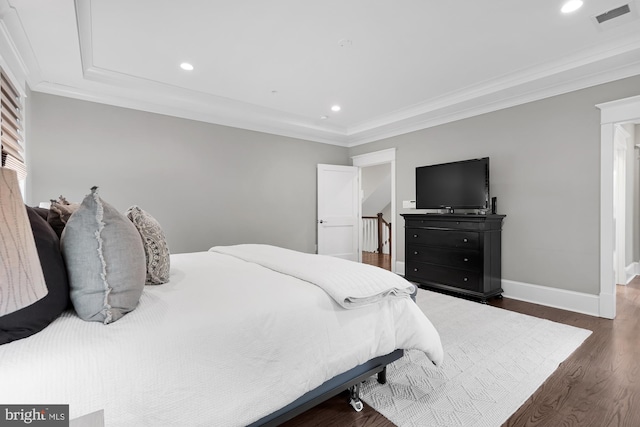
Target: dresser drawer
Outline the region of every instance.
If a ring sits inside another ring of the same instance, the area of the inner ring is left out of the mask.
[[[438,248],[416,245],[408,245],[405,257],[408,260],[465,269],[470,270],[480,270],[482,267],[482,257],[479,251],[442,248]]]
[[[482,292],[482,277],[481,272],[464,270],[429,264],[412,261],[407,261],[406,266],[405,277],[409,280],[413,280],[429,284],[430,283],[446,285],[475,292]]]
[[[436,230],[424,229],[405,229],[406,244],[408,245],[416,243],[434,246],[453,248],[462,248],[476,250],[479,248],[480,236],[479,232],[465,231]]]
[[[461,221],[445,219],[428,220],[414,219],[405,219],[405,226],[408,228],[414,227],[429,228],[439,228],[461,230],[481,230],[484,226],[484,224],[476,221]]]

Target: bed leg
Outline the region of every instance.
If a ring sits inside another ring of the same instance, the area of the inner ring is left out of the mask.
[[[378,372],[377,376],[377,380],[379,384],[386,384],[387,380],[387,368],[386,366],[381,370],[383,371]]]
[[[362,411],[363,407],[363,403],[360,399],[360,383],[357,384],[349,388],[350,398],[350,405],[354,408],[356,412],[358,412]]]

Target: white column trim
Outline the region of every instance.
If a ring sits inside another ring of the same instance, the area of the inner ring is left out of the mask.
[[[359,167],[371,166],[393,162],[395,161],[396,148],[387,149],[378,151],[354,156],[351,157],[353,165]]]
[[[615,229],[613,219],[613,203],[614,197],[613,180],[614,142],[614,127],[616,123],[636,121],[640,120],[640,96],[627,98],[596,105],[601,111],[601,136],[600,195],[600,287],[598,316],[606,318],[615,318],[616,312],[616,293],[613,260],[613,243]]]

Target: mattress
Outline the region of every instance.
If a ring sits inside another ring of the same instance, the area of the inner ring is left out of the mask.
[[[356,309],[345,310],[320,288],[310,283],[225,254],[210,252],[171,255],[171,282],[158,286],[146,286],[137,309],[110,325],[82,321],[72,312],[66,312],[43,331],[31,337],[0,346],[0,401],[4,404],[69,404],[71,419],[103,409],[106,426],[209,426],[214,425],[243,426],[274,412],[325,381],[374,357],[387,354],[398,348],[423,350],[436,364],[442,357],[442,347],[437,333],[426,317],[409,298],[396,298]]]

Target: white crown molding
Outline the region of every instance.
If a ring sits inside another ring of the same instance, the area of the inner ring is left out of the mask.
[[[80,56],[82,67],[84,72],[93,65],[93,47],[91,23],[91,0],[86,1],[80,0],[75,0],[74,5],[76,13],[76,23],[77,27],[80,51]]]
[[[26,96],[26,83],[30,84],[41,80],[40,68],[36,59],[21,21],[14,7],[6,0],[0,0],[0,64],[9,77],[14,83],[22,96]]]
[[[501,76],[478,85],[463,88],[434,100],[416,105],[348,128],[210,94],[195,91],[129,75],[98,67],[93,64],[93,48],[91,39],[91,1],[75,0],[76,15],[83,72],[83,80],[77,83],[58,84],[46,81],[42,76],[37,61],[18,16],[7,0],[0,0],[0,58],[21,82],[27,81],[32,90],[63,96],[234,127],[345,147],[351,147],[546,98],[623,78],[640,74],[640,35],[628,36],[557,61],[522,70],[518,73]]]
[[[472,87],[465,88],[445,96],[349,129],[350,147],[359,145],[467,118],[486,113],[523,104],[640,74],[640,35],[625,38],[617,43],[576,54],[569,58],[509,76],[503,76],[490,82]],[[619,67],[611,67],[608,62],[626,56],[636,59]],[[562,79],[563,74],[569,78]]]
[[[132,109],[221,125],[305,140],[341,146],[346,146],[346,142],[341,141],[340,137],[330,132],[326,132],[293,126],[288,127],[275,117],[270,120],[265,119],[261,122],[253,119],[245,112],[239,111],[236,117],[225,115],[219,110],[213,109],[204,109],[200,110],[190,105],[175,103],[169,105],[162,102],[162,96],[155,99],[147,99],[143,96],[135,96],[114,91],[91,90],[47,82],[43,82],[32,88],[33,91]]]
[[[61,91],[46,83],[37,85],[34,90],[92,100],[99,102],[224,125],[346,147],[351,147],[503,109],[640,74],[640,61],[623,67],[594,72],[560,82],[556,81],[560,74],[549,74],[550,81],[547,85],[541,84],[537,88],[534,80],[522,83],[522,91],[513,86],[501,86],[499,91],[481,90],[472,91],[466,95],[455,94],[449,100],[440,100],[440,104],[430,103],[432,110],[414,115],[404,114],[405,118],[396,115],[391,119],[385,118],[380,126],[347,131],[337,126],[318,125],[304,118],[254,105],[122,74],[92,66],[85,70],[85,80],[103,84],[103,90],[94,91],[78,88]],[[137,92],[137,99],[128,99],[117,94],[123,87]],[[533,84],[534,88],[524,86]]]
[[[37,90],[45,91],[49,93],[77,97],[90,98],[98,102],[109,103],[119,102],[120,106],[224,125],[302,139],[342,146],[346,146],[345,128],[327,123],[318,124],[303,117],[234,100],[121,73],[95,66],[93,59],[93,52],[91,10],[91,1],[75,0],[75,5],[83,76],[86,81],[98,83],[90,93],[74,90],[50,84],[37,86]],[[135,94],[135,98],[123,98],[118,92],[123,88],[127,88],[129,94]]]
[[[529,84],[533,82],[542,81],[563,73],[608,60],[622,55],[640,52],[640,34],[621,38],[617,41],[579,52],[554,62],[548,63],[525,69],[519,72],[501,76],[479,84],[462,88],[436,99],[394,112],[378,119],[354,126],[348,129],[348,134],[359,134],[371,129],[427,114],[454,105],[463,104],[472,100],[489,96]],[[537,88],[542,91],[547,85]]]
[[[622,69],[614,70],[610,72],[586,77],[586,78],[569,81],[564,84],[510,97],[496,101],[489,100],[482,104],[482,99],[473,100],[480,105],[473,105],[466,108],[462,105],[450,106],[442,112],[436,111],[429,114],[417,116],[368,131],[353,135],[349,139],[348,146],[352,147],[428,128],[472,117],[483,114],[532,102],[551,97],[629,77],[640,75],[640,63]]]

